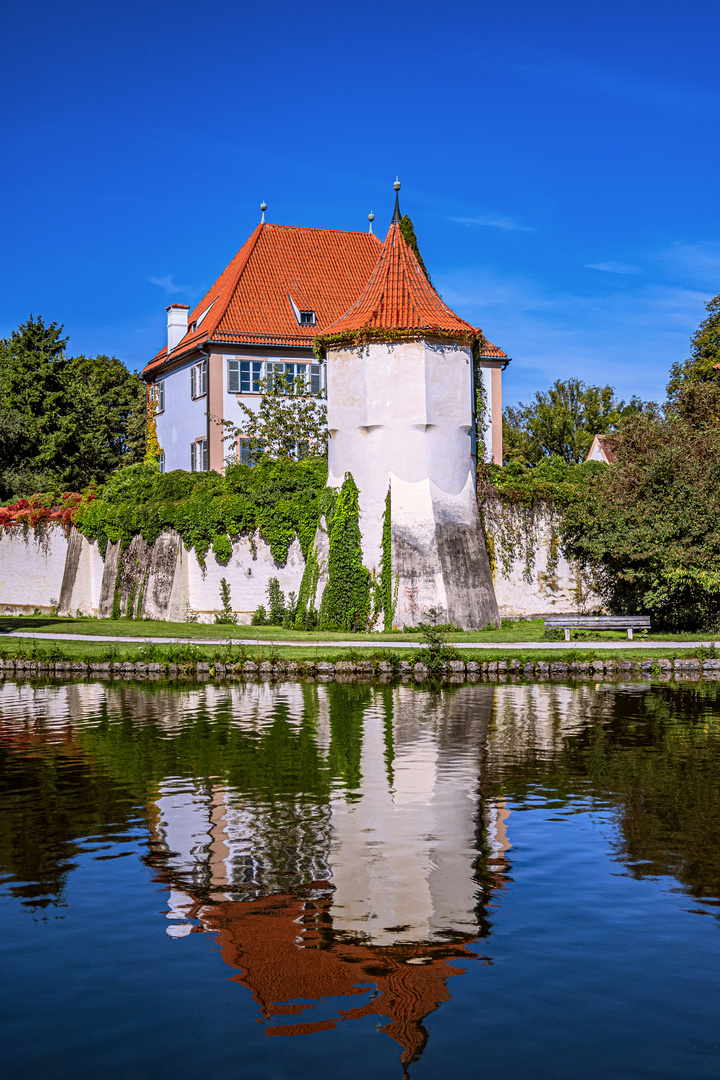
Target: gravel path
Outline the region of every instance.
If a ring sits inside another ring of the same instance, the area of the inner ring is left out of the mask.
[[[371,649],[416,649],[424,647],[420,641],[305,641],[258,639],[226,638],[112,636],[80,634],[60,634],[14,631],[0,634],[0,638],[19,638],[57,641],[110,642],[135,643],[218,645],[233,644],[251,646],[284,646],[326,649],[338,648]],[[451,643],[458,649],[525,651],[532,650],[568,650],[587,649],[596,650],[637,649],[680,650],[714,646],[720,649],[720,642],[704,641],[681,641],[619,640],[605,640],[589,641],[475,642]]]

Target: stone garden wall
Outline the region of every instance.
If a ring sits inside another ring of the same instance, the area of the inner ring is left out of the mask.
[[[121,557],[119,543],[108,546],[104,561],[96,545],[73,528],[68,537],[60,526],[51,526],[36,534],[20,525],[0,531],[0,614],[48,613],[56,606],[61,614],[83,614],[109,618],[114,615],[182,621],[190,618],[209,623],[220,609],[220,581],[224,577],[230,586],[232,607],[240,624],[249,623],[254,609],[267,602],[266,589],[270,578],[277,577],[283,593],[299,592],[305,562],[297,539],[291,544],[285,566],[278,565],[258,531],[235,542],[229,562],[220,564],[210,550],[203,565],[175,531],[164,532],[152,546],[136,536]],[[559,549],[560,514],[552,508],[534,509],[509,505],[499,498],[484,501],[482,510],[495,592],[501,616],[511,617],[595,611],[601,604],[581,570],[564,558]],[[318,600],[326,579],[321,573]]]

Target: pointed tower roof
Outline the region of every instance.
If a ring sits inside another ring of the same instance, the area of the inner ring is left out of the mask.
[[[397,195],[399,185],[396,181],[396,204],[393,219],[376,265],[364,290],[358,299],[340,319],[324,327],[315,339],[317,347],[323,352],[330,344],[363,343],[369,340],[428,337],[464,341],[478,347],[481,354],[486,342],[480,329],[460,318],[440,298],[428,280],[402,233]],[[501,350],[496,350],[500,357],[506,356]]]

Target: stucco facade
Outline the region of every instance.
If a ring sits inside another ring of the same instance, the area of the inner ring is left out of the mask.
[[[412,625],[427,619],[430,608],[443,613],[442,620],[477,628],[498,620],[476,502],[473,459],[472,356],[470,347],[455,342],[414,340],[327,349],[329,456],[329,486],[341,487],[345,474],[350,472],[358,487],[364,565],[378,576],[381,570],[383,518],[388,490],[391,498],[392,564],[397,581],[396,623]]]

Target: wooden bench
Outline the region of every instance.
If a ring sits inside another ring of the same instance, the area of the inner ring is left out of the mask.
[[[571,615],[558,615],[545,618],[544,623],[544,629],[563,629],[566,642],[571,640],[571,629],[615,630],[626,629],[629,640],[633,640],[633,630],[638,629],[650,629],[650,616],[593,616]]]

